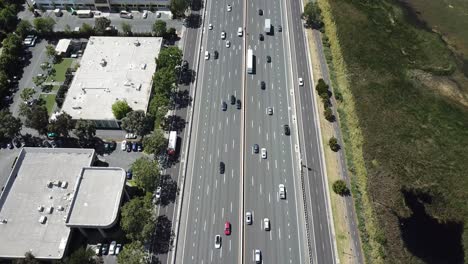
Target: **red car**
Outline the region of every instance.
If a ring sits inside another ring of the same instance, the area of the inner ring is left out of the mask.
[[[224,234],[226,235],[230,235],[231,233],[231,225],[229,221],[226,221],[224,230]]]

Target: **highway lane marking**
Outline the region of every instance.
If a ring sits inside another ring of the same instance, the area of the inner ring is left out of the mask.
[[[218,129],[220,132],[221,128],[221,122],[219,122],[218,125]]]
[[[217,178],[215,181],[215,189],[217,189]]]
[[[224,206],[222,209],[222,220],[224,217]]]
[[[253,187],[254,185],[254,179],[252,175],[252,180],[251,183]]]
[[[272,241],[272,232],[269,232],[270,234],[269,233],[270,237],[270,241]]]
[[[211,257],[210,258],[212,263],[213,257],[213,250],[211,248]]]
[[[253,128],[253,119],[251,122],[251,128]]]
[[[276,140],[276,132],[274,130],[273,135],[274,140]]]
[[[262,194],[262,186],[261,182],[259,186],[260,194]]]
[[[266,134],[266,141],[268,141],[269,140],[268,131]]]
[[[268,196],[268,200],[271,205],[271,193],[269,192]]]
[[[219,157],[219,156],[220,151],[218,147],[217,149],[217,157]],[[204,151],[204,150],[205,149],[201,150]]]
[[[210,153],[209,160],[210,164],[212,161],[212,155]]]
[[[231,178],[233,178],[234,174],[234,170],[231,170]]]
[[[275,158],[275,168],[277,169],[278,168],[277,161]]]
[[[211,134],[215,133],[214,132],[214,126],[211,126]]]
[[[227,152],[227,144],[225,144],[225,152]]]
[[[213,226],[215,224],[216,214],[214,212],[213,217]]]
[[[268,162],[267,160],[267,170],[270,170],[269,160]]]
[[[281,230],[282,229],[278,228],[278,237],[280,241],[281,239]]]
[[[232,240],[229,240],[229,251],[231,251],[231,248]]]
[[[226,120],[226,125],[229,125],[229,117],[227,117]]]
[[[236,118],[236,114],[233,115],[233,119],[235,122]]]
[[[223,180],[224,182],[223,181],[224,185],[226,181],[226,177],[224,173],[223,177],[225,178]]]
[[[206,231],[206,219],[204,222],[204,226],[203,230]]]
[[[232,214],[232,201],[230,204],[230,211]]]
[[[210,185],[208,185],[207,188],[206,193],[208,197],[209,195],[209,193]]]
[[[233,138],[232,144],[232,148],[235,149],[235,140]]]
[[[258,130],[260,136],[261,134],[261,127],[259,125]]]

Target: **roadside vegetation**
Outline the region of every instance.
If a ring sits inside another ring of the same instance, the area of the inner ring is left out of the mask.
[[[345,146],[348,167],[351,178],[351,194],[355,201],[361,238],[366,259],[370,263],[461,263],[468,255],[468,232],[465,226],[468,221],[467,191],[468,179],[465,175],[468,168],[466,146],[468,142],[468,110],[464,100],[467,96],[466,78],[463,74],[459,62],[439,36],[413,24],[404,9],[390,1],[329,0],[319,2],[324,23],[325,45],[330,45],[333,66],[336,72],[332,73],[333,93],[338,103],[337,108]],[[336,186],[336,191],[342,190],[340,186]]]

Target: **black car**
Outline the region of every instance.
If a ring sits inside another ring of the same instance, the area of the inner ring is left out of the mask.
[[[263,10],[262,9],[258,9],[258,13],[261,17],[263,14]]]
[[[226,111],[227,109],[227,103],[223,101],[222,104],[222,111]]]
[[[288,126],[287,124],[283,126],[284,130],[284,134],[289,136],[290,134],[290,129],[289,124]]]
[[[282,26],[280,25],[278,25],[278,32],[282,32]]]
[[[266,86],[264,81],[260,81],[262,82],[260,84],[262,85],[260,85],[262,90],[265,90]]]
[[[237,103],[237,109],[241,109],[241,101],[239,98],[236,103]]]
[[[132,178],[132,174],[133,176],[132,171],[130,168],[128,171],[127,169],[126,176],[128,180],[131,180]]]
[[[234,105],[236,103],[236,99],[234,95],[231,95],[230,100],[232,105]]]
[[[187,62],[189,61],[183,60],[182,65],[182,70],[184,71],[188,70],[189,63]]]
[[[254,153],[259,153],[259,145],[258,144],[254,144],[252,148]]]
[[[219,170],[220,174],[224,174],[225,170],[225,166],[224,162],[220,162],[219,166]]]
[[[271,61],[271,57],[269,56],[266,57],[268,63],[272,62]]]
[[[126,145],[126,150],[127,152],[131,152],[132,150],[132,142],[128,142]]]
[[[259,34],[259,40],[262,41],[264,40],[264,38],[263,34]]]
[[[214,54],[214,59],[218,59],[219,55],[219,54],[215,49]]]

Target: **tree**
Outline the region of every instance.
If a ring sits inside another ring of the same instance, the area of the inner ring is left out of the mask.
[[[144,149],[146,153],[153,154],[156,156],[164,152],[166,149],[168,141],[165,137],[162,131],[158,129],[148,136],[143,139],[143,143]]]
[[[138,110],[136,111],[132,111],[126,114],[126,116],[121,120],[122,122],[121,126],[125,131],[137,134],[137,135],[142,136],[148,134],[152,127],[153,123],[153,119],[151,116],[147,115],[142,110]]]
[[[133,174],[134,181],[137,187],[147,192],[153,192],[159,184],[160,178],[160,174],[159,165],[156,161],[152,160],[147,157],[141,157],[136,160],[131,166]]]
[[[65,112],[61,112],[60,114],[55,115],[55,117],[53,118],[48,126],[48,131],[54,132],[65,137],[69,137],[69,133],[75,126],[75,122],[73,121],[71,116]]]
[[[329,90],[329,87],[321,77],[318,81],[317,85],[316,86],[316,90],[319,95],[326,94],[328,94]]]
[[[126,245],[117,257],[117,262],[120,264],[143,264],[147,263],[148,255],[140,241],[134,241]]]
[[[152,193],[146,193],[145,197],[137,197],[132,199],[121,207],[121,219],[120,224],[122,229],[125,233],[127,238],[132,240],[145,241],[149,238],[154,231],[155,223],[152,200]]]
[[[87,120],[86,120],[81,119],[76,122],[75,127],[74,134],[78,137],[80,141],[89,140],[90,140],[95,137],[96,131],[96,126],[94,122]]]
[[[188,8],[190,4],[190,1],[188,0],[171,0],[170,5],[170,10],[172,13],[174,18],[180,18],[185,16],[185,12]]]
[[[44,17],[38,17],[40,18],[36,18],[33,20],[33,24],[36,31],[41,34],[45,34],[53,32],[54,26],[56,24],[54,20],[50,17],[42,18]]]
[[[8,110],[3,110],[1,111],[0,112],[0,138],[12,138],[19,134],[21,130],[22,126],[22,122],[19,118],[15,118]]]
[[[330,107],[326,107],[324,111],[324,113],[325,119],[329,121],[329,122],[333,122],[335,119],[335,115],[334,117],[333,112],[331,108]]]
[[[21,56],[21,55],[23,48],[22,44],[22,40],[18,35],[14,34],[8,34],[8,36],[2,41],[3,49],[2,54],[6,53],[10,56],[16,57]]]
[[[165,38],[168,40],[176,40],[177,34],[176,29],[173,27],[172,27],[168,29],[165,35]]]
[[[26,111],[25,116],[26,117],[25,122],[25,126],[33,129],[37,130],[39,134],[46,134],[47,132],[48,120],[48,113],[46,107],[41,105],[33,105],[32,107],[28,108],[28,111]]]
[[[126,114],[132,111],[132,109],[128,104],[127,102],[122,100],[117,100],[112,106],[112,111],[116,119],[120,120],[126,116]]]
[[[350,193],[348,188],[346,184],[343,180],[338,180],[333,183],[332,188],[335,193],[341,196],[348,195]]]
[[[68,25],[65,25],[64,30],[65,33],[69,33],[72,32],[70,25],[66,24]]]
[[[107,30],[105,29],[111,25],[111,20],[105,17],[99,17],[95,19],[95,30],[97,34],[102,34]]]
[[[34,95],[36,92],[37,91],[32,88],[24,88],[20,95],[21,99],[26,102],[27,101],[31,100],[31,99]]]
[[[92,26],[86,23],[83,23],[79,30],[81,34],[82,33],[88,35],[92,35],[94,34],[94,30]]]
[[[9,84],[8,77],[6,73],[5,72],[0,70],[0,95],[3,95],[8,90],[10,85]]]
[[[167,98],[169,99],[177,80],[173,69],[169,68],[160,68],[155,74],[153,80],[155,87],[155,89],[156,93],[160,93]]]
[[[47,45],[46,48],[46,54],[49,59],[51,59],[55,60],[55,59],[56,54],[55,47],[51,45]]]
[[[132,26],[129,24],[125,22],[122,22],[121,27],[122,25],[122,31],[123,31],[125,35],[129,35],[133,32],[131,32]]]
[[[159,37],[163,37],[166,33],[166,22],[161,20],[156,20],[154,24],[153,25],[152,29],[156,36]]]
[[[157,64],[159,69],[164,68],[168,68],[175,69],[175,67],[180,65],[182,61],[182,52],[179,48],[175,46],[172,46],[161,50],[158,57],[156,61]]]
[[[16,33],[22,38],[26,37],[32,30],[33,28],[32,24],[27,20],[21,20],[18,24],[16,28]]]
[[[11,32],[15,27],[17,20],[16,14],[15,7],[14,5],[5,5],[0,8],[0,28],[3,31],[7,32]]]
[[[26,252],[25,254],[25,258],[23,259],[16,259],[12,262],[15,264],[39,264],[41,263],[37,260],[36,260],[34,255],[30,252]]]
[[[329,140],[329,145],[332,151],[336,151],[335,152],[339,150],[340,148],[340,147],[336,138],[335,137],[331,137]]]
[[[322,17],[321,15],[321,11],[317,3],[318,2],[309,2],[305,5],[304,9],[304,13],[302,14],[302,18],[306,20],[306,25],[316,29],[319,29],[323,27]]]
[[[80,248],[73,252],[65,261],[66,264],[96,264],[98,263],[97,259],[93,258],[95,257],[95,253],[91,248],[81,247]]]

